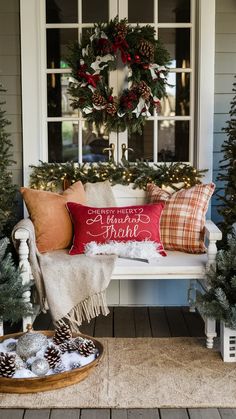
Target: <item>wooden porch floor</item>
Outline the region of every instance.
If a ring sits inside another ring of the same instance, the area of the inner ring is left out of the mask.
[[[85,323],[81,328],[81,332],[96,337],[166,337],[189,336],[204,336],[204,326],[200,316],[196,313],[189,313],[187,308],[172,307],[170,308],[143,307],[137,308],[125,307],[110,308],[110,315],[106,317],[100,316],[89,324]],[[236,419],[236,409],[223,409],[211,408],[209,409],[42,409],[38,410],[30,409],[0,409],[0,419]],[[35,330],[53,329],[52,321],[49,314],[41,314],[36,320],[34,326]]]

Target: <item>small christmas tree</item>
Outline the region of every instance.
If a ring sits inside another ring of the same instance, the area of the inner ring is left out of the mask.
[[[206,277],[209,288],[204,295],[200,295],[197,300],[197,306],[199,310],[204,316],[218,320],[221,320],[225,322],[226,326],[232,329],[236,329],[236,236],[231,236],[228,240],[227,250],[218,250],[216,258],[216,264],[211,266],[207,272]]]
[[[223,217],[223,220],[220,225],[223,235],[223,243],[227,242],[227,234],[232,232],[233,225],[236,221],[236,97],[235,95],[231,103],[230,116],[230,120],[226,122],[227,127],[222,130],[227,133],[227,138],[224,142],[222,146],[222,151],[224,154],[224,158],[220,167],[221,172],[218,176],[217,180],[223,181],[225,184],[224,196],[220,196],[219,198],[223,203],[222,207],[220,207],[219,212]],[[236,82],[234,82],[232,91],[236,93]]]
[[[5,112],[2,108],[5,102],[0,102],[0,238],[5,235],[9,235],[16,220],[16,195],[17,189],[16,185],[13,185],[12,179],[12,175],[9,169],[15,162],[12,159],[12,155],[11,150],[12,144],[10,140],[10,134],[6,132],[6,126],[11,123],[5,118]],[[0,94],[5,91],[0,83]]]
[[[22,280],[19,269],[15,267],[12,257],[11,253],[7,253],[7,247],[10,241],[6,238],[0,239],[0,321],[10,321],[12,324],[20,320],[24,316],[31,314],[31,306],[29,303],[25,303],[22,298],[23,294],[28,288],[22,284]]]

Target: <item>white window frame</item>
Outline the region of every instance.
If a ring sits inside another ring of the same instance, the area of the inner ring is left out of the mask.
[[[20,0],[21,24],[21,59],[22,81],[22,114],[23,136],[23,173],[24,185],[28,184],[30,165],[39,165],[39,160],[47,161],[48,157],[47,130],[47,122],[51,119],[45,117],[47,113],[46,87],[46,77],[50,70],[40,71],[46,68],[46,48],[41,46],[46,44],[46,38],[44,8],[44,0]],[[199,32],[198,61],[196,78],[197,82],[195,111],[193,105],[189,112],[193,122],[193,110],[195,114],[196,143],[195,150],[190,150],[190,161],[199,169],[208,169],[204,181],[212,181],[213,151],[213,126],[214,104],[214,71],[215,49],[215,0],[196,0],[199,11],[197,32]],[[117,0],[109,0],[110,9],[115,16],[118,12],[116,8]],[[122,10],[120,6],[119,14],[120,18],[127,16],[127,10]],[[194,75],[191,73],[191,91],[193,91]],[[194,53],[191,57],[191,67],[194,68]],[[121,132],[119,140],[126,140],[125,135]],[[110,141],[115,142],[115,135],[111,134]],[[193,129],[193,124],[190,120],[190,130]],[[73,24],[67,24],[66,27],[73,27]],[[193,46],[194,41],[192,36],[191,42]],[[171,27],[170,23],[164,27]],[[173,24],[175,28],[179,24]],[[191,157],[194,153],[194,161]],[[162,23],[157,26],[163,27]]]

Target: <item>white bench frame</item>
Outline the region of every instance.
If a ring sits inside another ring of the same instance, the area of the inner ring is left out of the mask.
[[[146,264],[142,264],[142,269],[134,268],[133,262],[131,266],[118,266],[114,269],[111,280],[124,280],[151,279],[155,280],[166,279],[189,279],[188,300],[191,304],[190,310],[194,312],[194,306],[197,282],[200,284],[203,291],[207,288],[205,281],[205,268],[214,263],[217,251],[216,242],[222,238],[222,234],[218,227],[210,220],[206,220],[205,234],[207,249],[207,262],[205,267],[199,273],[199,267],[195,268],[188,265],[174,266],[154,266],[145,268]],[[32,285],[34,281],[29,262],[28,233],[25,229],[20,228],[15,231],[15,240],[19,241],[19,266],[22,271],[23,284]],[[146,195],[145,191],[138,189],[133,189],[132,186],[114,185],[113,190],[118,206],[135,205],[142,205],[145,201]],[[216,329],[215,320],[204,318],[205,324],[206,344],[207,348],[212,348],[214,337],[216,337]],[[23,330],[26,330],[27,324],[33,322],[32,316],[23,319]],[[31,298],[31,291],[24,292],[23,299],[30,304]],[[1,322],[0,324],[0,335],[1,333]]]

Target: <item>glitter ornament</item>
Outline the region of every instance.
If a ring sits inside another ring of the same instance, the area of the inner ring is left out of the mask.
[[[36,355],[36,354],[39,350],[44,349],[47,347],[47,339],[45,335],[38,333],[32,331],[32,327],[28,325],[28,331],[18,339],[16,350],[17,355],[18,355],[24,360]]]
[[[12,352],[16,350],[16,341],[12,342],[14,341],[10,342],[6,345],[6,347],[7,351]]]
[[[46,375],[49,370],[49,365],[47,361],[43,358],[38,358],[33,362],[31,366],[31,370],[34,374],[38,376],[42,376]]]
[[[53,370],[54,373],[61,373],[65,371],[65,367],[64,366],[62,363],[58,363],[60,364],[57,364]]]
[[[27,364],[24,361],[20,356],[16,354],[15,357],[15,365],[17,370],[25,368],[27,368]]]
[[[80,366],[82,365],[78,362],[74,362],[70,364],[70,369],[74,369],[82,367]]]

